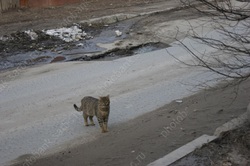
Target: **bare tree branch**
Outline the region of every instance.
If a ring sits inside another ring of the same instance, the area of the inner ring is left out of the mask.
[[[184,62],[180,60],[183,64],[190,66],[196,66],[205,68],[213,72],[222,76],[226,79],[234,79],[234,85],[239,84],[250,77],[250,2],[240,2],[233,0],[200,0],[196,1],[190,0],[181,0],[182,4],[189,6],[199,12],[208,16],[213,24],[214,31],[217,35],[216,37],[212,36],[208,33],[209,34],[199,34],[195,29],[191,23],[190,26],[189,37],[197,42],[208,46],[216,51],[213,53],[200,52],[199,50],[195,50],[193,46],[188,46],[176,37],[176,41],[196,60],[191,63]],[[179,59],[175,57],[175,59]]]

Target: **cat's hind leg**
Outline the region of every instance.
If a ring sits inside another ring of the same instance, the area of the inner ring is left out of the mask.
[[[83,114],[83,115],[85,126],[89,126],[88,121],[88,115],[84,113]]]
[[[96,125],[95,124],[93,120],[93,116],[89,116],[90,121],[90,125],[92,126]]]

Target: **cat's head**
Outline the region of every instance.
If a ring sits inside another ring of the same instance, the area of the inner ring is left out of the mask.
[[[110,99],[108,94],[107,96],[105,96],[99,97],[99,104],[103,106],[109,106],[110,104]]]

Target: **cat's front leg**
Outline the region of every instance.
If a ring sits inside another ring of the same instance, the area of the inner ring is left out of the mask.
[[[107,117],[105,118],[104,119],[104,131],[107,132],[108,132],[108,128],[107,130],[108,126],[108,117]]]
[[[102,131],[102,133],[105,133],[105,131],[103,123],[104,122],[102,118],[98,117],[97,120],[98,118],[99,125]]]

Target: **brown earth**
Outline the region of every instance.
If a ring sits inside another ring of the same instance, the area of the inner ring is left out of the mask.
[[[217,90],[205,91],[200,92],[194,95],[183,99],[181,104],[175,101],[147,114],[129,121],[129,122],[115,126],[111,126],[110,132],[89,143],[72,147],[69,145],[65,145],[65,150],[43,158],[34,160],[34,162],[29,163],[30,165],[41,166],[47,165],[50,166],[71,166],[83,165],[86,166],[119,166],[132,165],[143,166],[169,153],[179,147],[187,143],[204,134],[212,135],[217,127],[245,112],[250,99],[250,84],[249,80],[242,83],[236,93],[236,89],[231,87],[225,89],[218,88]],[[81,142],[85,138],[81,138],[74,141]],[[21,162],[17,166],[25,164]],[[16,160],[21,161],[21,157]],[[170,126],[170,130],[166,129]]]

